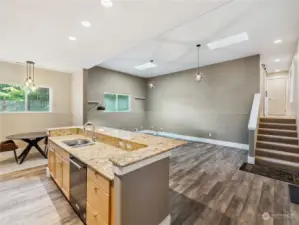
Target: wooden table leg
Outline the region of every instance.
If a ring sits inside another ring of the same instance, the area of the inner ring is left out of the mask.
[[[18,158],[20,159],[21,157],[20,164],[22,164],[23,163],[29,153],[32,148],[33,147],[35,147],[46,159],[47,157],[46,155],[43,151],[38,145],[39,144],[37,143],[43,139],[45,138],[43,137],[41,138],[37,138],[32,140],[30,139],[23,139],[24,142],[28,143],[28,145]]]

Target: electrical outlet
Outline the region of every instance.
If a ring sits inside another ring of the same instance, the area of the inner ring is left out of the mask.
[[[212,133],[209,133],[209,137],[212,137]]]
[[[129,143],[127,143],[126,146],[127,149],[131,149],[132,147],[133,146]]]

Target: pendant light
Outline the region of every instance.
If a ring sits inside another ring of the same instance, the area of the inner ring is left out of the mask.
[[[153,82],[154,81],[150,81],[148,84],[148,86],[150,89],[155,88],[155,86]],[[154,60],[150,60],[150,63],[153,64],[154,64]],[[152,76],[153,75],[152,70],[151,68],[150,72],[151,70],[150,76]]]
[[[199,65],[199,50],[201,46],[199,43],[196,47],[198,48],[198,62],[197,73],[194,77],[194,79],[198,82],[200,82],[201,81],[203,77],[202,78],[202,73],[200,72]]]
[[[35,63],[32,61],[26,61],[26,75],[25,84],[24,86],[27,91],[32,92],[30,91],[34,91],[36,90],[35,81]]]

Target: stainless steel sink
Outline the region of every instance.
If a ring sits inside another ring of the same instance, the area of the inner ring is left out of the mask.
[[[74,148],[79,147],[83,147],[87,146],[92,145],[95,143],[87,139],[76,139],[74,140],[70,140],[64,141],[62,142],[70,147]]]

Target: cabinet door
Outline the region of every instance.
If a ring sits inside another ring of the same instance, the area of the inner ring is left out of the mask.
[[[62,187],[63,171],[63,163],[60,157],[58,157],[60,156],[56,154],[56,166],[55,164],[56,168],[55,167],[56,171],[56,180],[57,184],[61,189]]]
[[[62,166],[63,164],[62,168],[63,172],[62,173],[62,187],[63,191],[68,199],[69,199],[70,191],[70,165],[68,161],[64,160]]]
[[[87,214],[87,224],[90,225],[107,225],[107,224],[95,210],[87,203],[87,210],[86,208]]]
[[[56,165],[55,158],[55,151],[54,153],[52,149],[49,149],[48,158],[48,167],[51,174],[54,179],[56,179],[56,172],[55,165],[56,167],[55,163]]]

